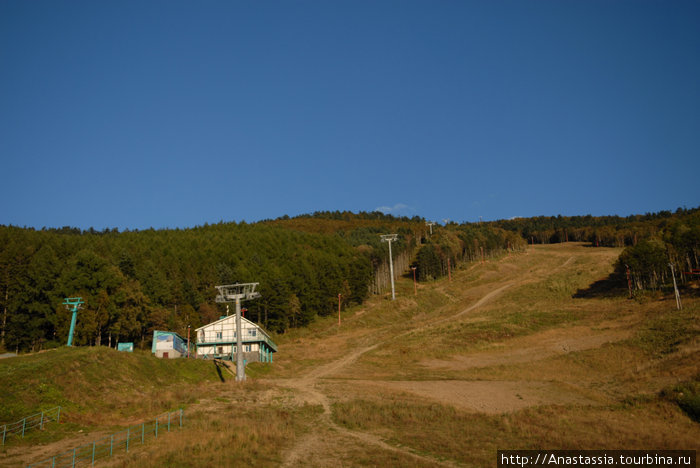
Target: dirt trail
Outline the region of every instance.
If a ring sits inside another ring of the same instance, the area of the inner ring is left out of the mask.
[[[421,365],[430,368],[457,371],[479,368],[526,363],[550,358],[554,356],[597,348],[607,344],[627,339],[633,335],[632,328],[624,327],[623,323],[614,323],[609,330],[599,331],[587,326],[577,326],[568,328],[548,330],[523,337],[509,340],[507,344],[498,344],[486,350],[461,356],[454,356],[448,360],[435,359],[422,361]]]
[[[333,422],[331,405],[327,396],[315,387],[319,380],[340,370],[353,362],[367,352],[371,351],[382,343],[378,343],[374,345],[359,349],[341,359],[316,368],[304,377],[297,379],[289,379],[282,381],[276,381],[276,383],[297,391],[304,403],[322,406],[323,410],[319,423],[314,432],[308,434],[301,438],[286,454],[282,467],[292,467],[304,465],[306,461],[327,450],[326,445],[328,440],[318,431],[321,427],[327,432],[331,431],[337,434],[356,439],[365,444],[373,445],[382,449],[402,454],[421,461],[425,463],[451,467],[458,466],[450,462],[441,461],[415,453],[409,448],[403,448],[392,446],[373,434],[347,429]]]
[[[324,411],[321,417],[321,423],[324,427],[340,434],[357,439],[363,443],[377,446],[383,449],[404,454],[426,463],[435,464],[439,466],[459,466],[452,462],[439,460],[421,455],[408,448],[390,445],[376,435],[364,432],[349,430],[334,423],[331,417],[332,412],[329,400],[316,386],[319,379],[329,377],[350,365],[363,355],[388,342],[416,332],[425,330],[467,314],[487,303],[514,285],[522,282],[511,281],[485,294],[473,304],[457,313],[422,326],[399,334],[370,346],[359,348],[342,358],[324,365],[317,367],[301,378],[276,381],[280,385],[294,389],[301,393],[305,402],[311,404],[320,404]],[[322,449],[325,440],[316,433],[312,433],[305,436],[294,445],[286,455],[283,466],[288,467],[300,465],[304,459],[309,459],[315,451]]]
[[[354,438],[364,444],[373,445],[382,449],[405,454],[423,462],[443,466],[457,466],[452,462],[419,455],[409,448],[392,446],[376,434],[346,429],[333,422],[330,399],[317,387],[321,380],[335,376],[369,352],[394,340],[462,318],[495,299],[510,288],[535,282],[560,272],[570,266],[577,256],[567,253],[565,260],[554,267],[533,272],[526,276],[493,285],[479,287],[484,290],[477,301],[460,311],[381,340],[370,346],[359,347],[344,357],[315,368],[300,378],[274,381],[279,385],[295,389],[303,402],[323,406],[323,412],[316,430],[300,439],[286,454],[284,465],[288,467],[302,465],[316,454],[328,449],[329,442],[324,437],[327,433]],[[376,387],[395,392],[408,392],[424,398],[468,410],[493,414],[518,410],[528,406],[544,404],[598,404],[590,396],[565,388],[555,382],[491,381],[362,381],[341,379],[346,385]],[[424,365],[454,369],[526,362],[559,354],[593,348],[629,337],[629,329],[619,324],[612,325],[603,331],[582,327],[546,331],[514,341],[506,346],[467,356],[459,357],[449,361],[427,361]],[[321,426],[326,434],[317,432]]]

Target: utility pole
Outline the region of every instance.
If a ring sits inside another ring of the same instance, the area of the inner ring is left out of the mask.
[[[432,226],[436,224],[435,222],[430,222],[426,221],[426,225],[428,225],[430,229],[430,235],[434,234],[433,233],[432,230]]]
[[[216,298],[216,302],[220,303],[235,302],[236,316],[236,381],[244,381],[246,380],[243,356],[242,335],[241,306],[241,301],[259,298],[260,294],[254,290],[259,283],[248,283],[238,284],[231,285],[221,285],[215,287],[220,291]]]
[[[682,308],[681,300],[676,281],[674,267],[672,263],[669,263],[672,273],[674,288],[677,310],[681,310]]]
[[[390,234],[388,235],[381,235],[381,240],[384,242],[388,242],[389,248],[389,255],[390,273],[392,293],[392,300],[395,300],[395,292],[394,277],[393,264],[391,244],[392,241],[396,241],[398,236],[397,234]]]
[[[67,344],[68,348],[72,346],[73,337],[77,318],[77,313],[78,309],[82,308],[82,305],[84,302],[81,297],[74,297],[70,298],[65,298],[63,304],[70,310],[72,310],[72,315],[71,322]]]

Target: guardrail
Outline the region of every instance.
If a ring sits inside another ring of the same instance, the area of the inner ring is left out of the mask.
[[[183,409],[162,414],[156,417],[154,421],[145,422],[139,425],[132,426],[122,431],[62,453],[47,459],[27,466],[27,468],[41,467],[64,468],[81,466],[94,465],[97,459],[110,457],[118,451],[124,451],[128,453],[130,448],[137,444],[143,444],[148,440],[157,439],[159,432],[168,431],[174,426],[181,428],[183,424]]]
[[[60,416],[60,406],[26,417],[19,421],[13,423],[9,423],[2,426],[2,445],[4,445],[8,436],[17,435],[24,437],[26,432],[38,427],[43,430],[45,424],[52,421],[59,422]]]

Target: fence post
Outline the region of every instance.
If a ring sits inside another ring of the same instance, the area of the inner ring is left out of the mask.
[[[75,448],[73,452],[72,465],[72,467],[75,467],[75,463],[77,448]]]
[[[55,465],[56,457],[55,455],[52,459],[52,468],[55,468]]]
[[[92,457],[92,465],[94,465],[95,461],[95,455],[96,443],[94,440],[93,444]]]
[[[57,415],[57,423],[60,423],[60,409],[61,409],[59,405]]]
[[[25,418],[22,420],[23,424],[22,433],[22,437],[24,437],[26,424],[26,418]]]
[[[167,429],[169,433],[170,431],[170,426],[171,414],[169,411],[168,416],[168,422]]]
[[[41,414],[40,423],[40,430],[43,430],[44,413],[42,410]]]
[[[146,422],[142,423],[142,444],[144,444],[145,438],[145,423]]]
[[[129,444],[130,432],[130,428],[127,428],[127,432],[126,447],[126,451],[128,454],[129,448]]]
[[[183,410],[184,409],[180,408],[180,424],[179,422],[180,429],[182,426],[182,420],[183,414]]]
[[[6,432],[7,425],[5,424],[3,427],[3,435],[2,444],[4,445],[5,442]]]
[[[158,419],[156,416],[155,423],[155,438],[159,437],[158,436]]]
[[[110,458],[112,457],[113,451],[113,443],[114,435],[111,435],[110,438]]]

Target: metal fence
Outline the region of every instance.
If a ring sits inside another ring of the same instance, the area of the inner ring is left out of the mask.
[[[39,467],[50,467],[55,468],[93,465],[97,459],[110,457],[117,452],[128,452],[131,447],[138,444],[143,444],[147,441],[158,438],[158,434],[175,427],[181,428],[183,424],[183,409],[159,415],[155,420],[136,425],[106,437],[78,447],[42,461],[29,465],[28,468]]]
[[[60,414],[60,406],[26,417],[19,421],[13,423],[9,423],[2,426],[2,445],[4,445],[8,437],[14,435],[24,437],[25,433],[36,428],[43,430],[45,424],[52,421],[59,422]]]

